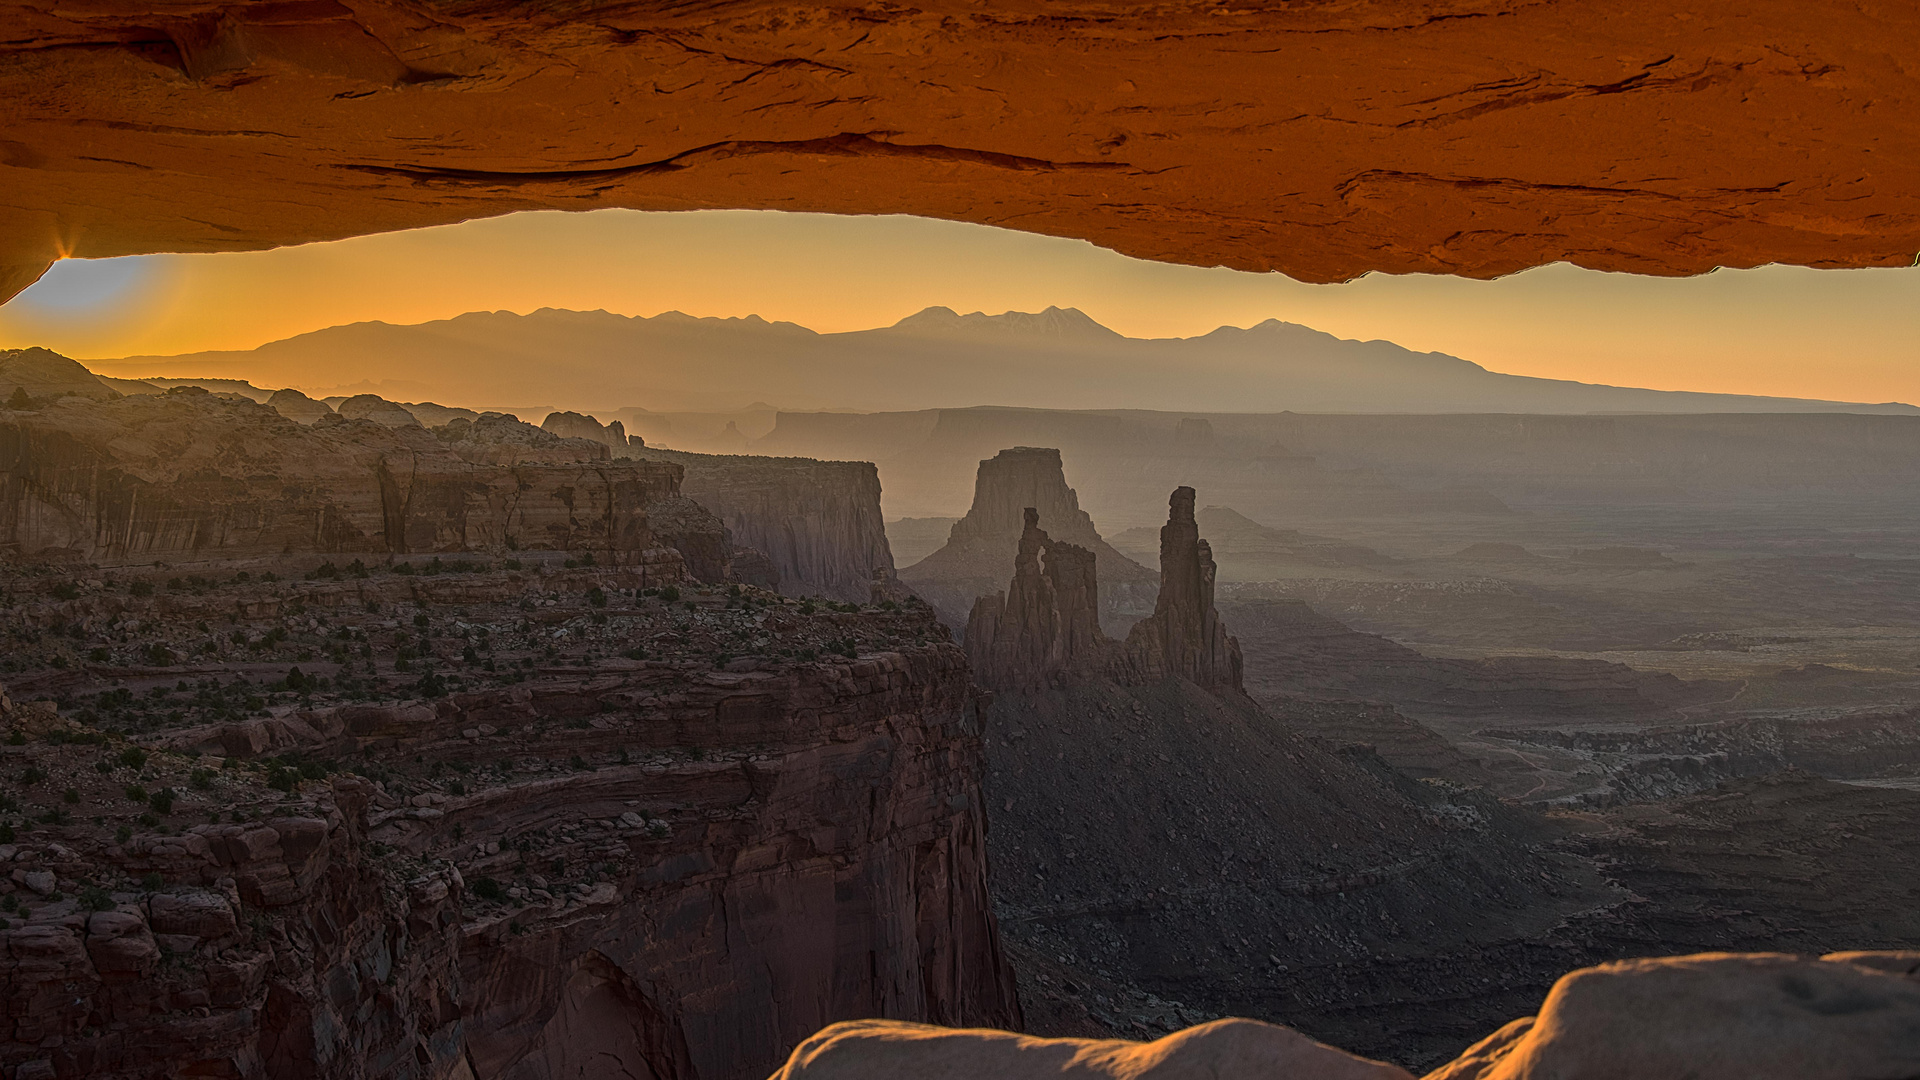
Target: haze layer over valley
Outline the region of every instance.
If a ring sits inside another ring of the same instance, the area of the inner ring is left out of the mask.
[[[90,362],[101,374],[125,377],[216,377],[304,389],[318,396],[367,392],[474,407],[539,404],[605,414],[632,407],[659,412],[739,411],[756,400],[781,408],[877,411],[992,405],[1068,409],[1149,407],[1214,412],[1532,413],[1826,411],[1914,413],[1912,406],[1855,404],[1726,394],[1651,391],[1500,374],[1443,353],[1415,353],[1386,341],[1348,341],[1299,325],[1271,319],[1250,328],[1222,327],[1201,337],[1146,340],[1122,337],[1072,308],[988,315],[931,307],[885,328],[829,334],[758,318],[696,318],[676,312],[643,319],[596,311],[477,312],[408,327],[369,322],[333,327],[248,350]]]

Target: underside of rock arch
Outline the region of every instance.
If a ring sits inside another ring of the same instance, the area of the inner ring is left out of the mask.
[[[0,299],[14,295],[57,257],[249,249],[449,222],[531,208],[746,208],[925,215],[1080,238],[1138,257],[1342,280],[1371,270],[1491,276],[1561,259],[1596,268],[1674,275],[1777,261],[1827,267],[1911,264],[1920,246],[1920,99],[1910,46],[1920,39],[1920,11],[1908,5],[1664,0],[1259,0],[1238,4],[1017,0],[830,7],[783,2],[530,4],[483,0],[301,0],[241,3],[158,0],[65,7],[15,0],[0,4]]]

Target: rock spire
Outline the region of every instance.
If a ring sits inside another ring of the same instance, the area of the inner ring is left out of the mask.
[[[1101,632],[1098,620],[1098,591],[1095,553],[1087,548],[1055,540],[1039,527],[1039,512],[1033,507],[1024,508],[1023,528],[1017,549],[1014,575],[1008,590],[977,599],[967,623],[967,650],[977,678],[987,686],[1004,689],[1038,689],[1067,677],[1093,675],[1110,665],[1114,643]]]
[[[1008,590],[977,598],[967,624],[967,649],[977,680],[992,690],[1035,690],[1076,678],[1105,675],[1123,683],[1146,683],[1176,676],[1213,690],[1244,693],[1242,656],[1237,640],[1229,635],[1214,606],[1215,566],[1208,543],[1200,538],[1194,514],[1195,491],[1181,486],[1171,495],[1169,520],[1161,534],[1161,580],[1155,614],[1136,622],[1123,645],[1107,637],[1098,626],[1099,590],[1094,551],[1053,539],[1041,527],[1037,508],[1025,507],[1012,580]]]
[[[1161,531],[1161,584],[1154,614],[1135,624],[1126,641],[1126,653],[1139,679],[1150,682],[1174,674],[1206,687],[1243,693],[1243,661],[1238,641],[1228,633],[1213,604],[1216,569],[1208,542],[1200,538],[1194,512],[1196,493],[1192,487],[1180,486],[1171,494],[1169,520]]]

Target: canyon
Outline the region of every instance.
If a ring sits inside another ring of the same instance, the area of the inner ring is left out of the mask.
[[[978,717],[962,654],[925,610],[827,611],[751,589],[651,588],[636,570],[545,565],[526,569],[208,582],[130,590],[144,575],[89,582],[75,599],[11,590],[7,648],[15,692],[55,692],[70,705],[3,749],[20,776],[5,901],[10,1029],[0,1051],[20,1075],[132,1077],[185,1069],[240,1075],[557,1077],[618,1066],[639,1077],[753,1076],[771,1071],[794,1042],[838,1017],[902,1014],[960,1026],[1018,1026],[1020,1017],[987,897]],[[248,645],[194,629],[240,614]],[[606,655],[641,640],[647,660]],[[65,662],[71,634],[93,651]]]
[[[949,409],[846,415],[714,403],[557,400],[544,421],[344,387],[301,394],[118,369],[107,380],[42,349],[0,353],[0,1065],[9,1080],[176,1075],[542,1080],[607,1074],[663,1080],[1053,1073],[1505,1080],[1631,1076],[1757,1080],[1916,1075],[1920,797],[1914,777],[1920,427],[1907,407],[1686,401],[1730,415],[1527,415],[1687,403],[1625,388],[1522,385],[1442,355],[1339,345],[1375,408],[1455,414],[1354,416],[1325,371],[1279,372],[1257,413],[1220,373],[1328,344],[1276,323],[1134,353],[1239,351],[1151,410],[958,408],[1027,376],[1040,406],[1096,405],[1100,329],[1064,310],[997,321],[932,308],[875,338],[947,338],[921,356],[1001,356]],[[1920,244],[1911,10],[1757,0],[1736,10],[1444,0],[1226,7],[1065,3],[816,9],[769,3],[566,7],[383,0],[92,6],[1,0],[0,303],[64,258],[266,248],[531,210],[743,208],[922,215],[1082,239],[1137,257],[1342,282],[1373,271],[1493,277],[1552,262],[1665,275],[1765,264],[1906,267]],[[819,358],[799,328],[662,317],[645,332],[746,334]],[[945,543],[896,571],[885,514],[949,522]]]
[[[27,399],[0,411],[9,498],[0,624],[6,1021],[0,1064],[30,1078],[166,1072],[535,1080],[607,1072],[660,1079],[764,1077],[842,1022],[877,1016],[1078,1040],[1203,1040],[1211,1030],[1278,1031],[1450,1078],[1527,1053],[1521,1028],[1473,1044],[1537,1008],[1569,970],[1676,952],[1895,951],[1920,938],[1897,893],[1920,862],[1920,797],[1901,786],[1919,741],[1909,711],[1848,712],[1819,724],[1740,712],[1755,683],[1549,655],[1462,657],[1347,624],[1290,595],[1289,567],[1379,581],[1414,562],[1389,543],[1266,526],[1181,484],[1160,488],[1161,524],[1103,537],[1065,477],[1079,458],[1019,445],[976,461],[973,507],[934,552],[895,572],[872,463],[694,453],[651,445],[584,413],[520,419],[368,397],[330,402],[243,386],[92,379],[80,364],[38,353],[0,357]],[[1548,557],[1510,546],[1471,557],[1558,576],[1687,574],[1686,562],[1623,547]],[[1174,436],[1218,450],[1218,433],[1190,423]],[[1754,869],[1762,852],[1797,869],[1786,878]],[[1779,687],[1830,683],[1814,668]]]

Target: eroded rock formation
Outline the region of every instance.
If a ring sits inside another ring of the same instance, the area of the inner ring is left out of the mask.
[[[876,576],[890,580],[894,568],[881,510],[879,478],[875,466],[867,462],[702,454],[647,447],[635,451],[646,460],[668,462],[685,469],[681,492],[721,517],[735,546],[745,549],[742,570],[764,579],[771,576],[786,595],[825,597],[862,604],[873,598]]]
[[[543,429],[565,438],[581,438],[604,443],[615,457],[634,456],[622,422],[617,420],[603,425],[594,417],[571,411],[552,412],[540,423]]]
[[[53,7],[15,0],[0,6],[0,112],[8,205],[0,213],[0,298],[31,282],[55,256],[244,249],[428,225],[529,208],[754,208],[923,215],[1088,239],[1131,255],[1340,281],[1370,270],[1493,275],[1564,259],[1607,270],[1671,273],[1778,262],[1831,266],[1907,265],[1920,245],[1918,82],[1899,54],[1920,36],[1920,16],[1904,6],[1819,8],[1778,0],[1713,11],[1657,0],[1602,7],[1489,0],[1392,0],[1361,5],[1113,6],[1085,1],[989,8],[948,0],[898,10],[796,9],[762,0],[722,7],[532,8],[491,3],[418,9],[402,1]]]
[[[1060,451],[1051,448],[1013,447],[979,463],[974,499],[967,515],[953,525],[947,544],[899,573],[903,582],[929,601],[952,627],[965,627],[977,597],[992,595],[1006,585],[1021,543],[1030,507],[1054,543],[1068,544],[1091,551],[1103,591],[1098,616],[1108,633],[1119,633],[1134,619],[1152,609],[1158,576],[1112,548],[1097,532],[1090,516],[1079,507],[1077,493],[1066,484]]]
[[[1170,523],[1162,529],[1161,578],[1155,613],[1135,624],[1122,644],[1105,636],[1098,623],[1100,585],[1094,551],[1053,540],[1039,525],[1039,511],[1026,507],[1010,588],[977,598],[967,622],[967,650],[982,684],[995,689],[1033,690],[1076,679],[1103,677],[1134,685],[1177,677],[1209,690],[1244,694],[1241,652],[1214,608],[1214,567],[1206,540],[1200,539],[1193,514],[1194,489],[1180,486],[1170,497]],[[955,525],[956,536],[967,521]]]
[[[982,685],[995,688],[1039,689],[1062,680],[1103,674],[1113,664],[1113,644],[1099,628],[1096,558],[1089,549],[1053,540],[1038,525],[1038,511],[1027,507],[1012,580],[1007,590],[977,599],[965,628],[969,661]]]
[[[5,597],[10,661],[86,704],[55,736],[19,722],[23,707],[0,706],[13,767],[34,769],[0,883],[0,1065],[9,1077],[132,1079],[161,1075],[428,1080],[572,1080],[582,1075],[725,1080],[764,1077],[807,1034],[833,1021],[885,1014],[956,1026],[1019,1026],[1020,1016],[987,901],[980,726],[963,656],[925,610],[816,613],[775,595],[698,589],[655,597],[633,569],[552,569],[321,577],[290,586],[243,578],[157,592],[92,587],[51,607],[28,592]],[[107,634],[116,661],[134,651],[108,627],[147,626],[140,654],[217,619],[223,635],[187,667],[50,666],[53,636],[12,637],[55,619]],[[250,659],[364,640],[368,660],[338,650],[274,685],[246,680]],[[261,643],[254,651],[227,645],[228,618]],[[417,611],[397,636],[379,612]],[[172,710],[147,717],[142,703],[165,696]],[[652,659],[604,658],[622,648]]]
[[[1243,693],[1243,661],[1238,641],[1228,633],[1214,606],[1215,569],[1208,541],[1201,539],[1194,516],[1195,490],[1182,485],[1170,497],[1169,523],[1161,529],[1161,580],[1154,614],[1134,625],[1126,640],[1126,653],[1139,678],[1150,679],[1178,676],[1205,687]]]
[[[360,419],[369,420],[388,427],[404,427],[421,423],[411,411],[401,405],[372,394],[363,394],[350,397],[340,402],[335,410],[340,416],[351,420]]]
[[[314,400],[298,390],[288,388],[276,390],[265,403],[287,419],[308,425],[336,411],[321,401]]]
[[[650,566],[668,579],[679,577],[679,556],[659,546],[647,526],[646,505],[677,492],[679,469],[663,462],[607,461],[605,446],[554,436],[505,417],[448,426],[437,437],[411,420],[398,427],[333,415],[304,426],[247,399],[182,388],[160,395],[134,395],[101,402],[74,395],[25,412],[0,409],[0,548],[15,556],[79,558],[105,564],[183,557],[228,558],[289,553],[412,553],[554,549],[597,551],[616,562]]]
[[[77,396],[99,400],[108,400],[120,396],[120,391],[115,390],[76,361],[43,348],[34,347],[17,350],[0,350],[0,406],[20,391],[35,401],[49,401],[64,396]]]

